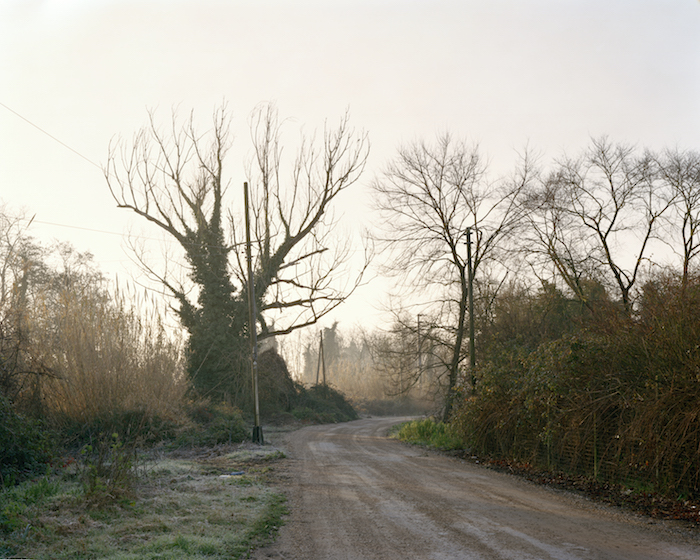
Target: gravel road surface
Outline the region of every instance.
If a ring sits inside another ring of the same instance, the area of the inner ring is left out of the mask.
[[[582,497],[536,485],[510,475],[496,472],[473,464],[406,445],[386,437],[387,430],[402,419],[379,418],[334,425],[313,426],[288,434],[285,446],[288,456],[282,476],[291,512],[274,545],[256,552],[257,559],[312,560],[432,559],[515,560],[635,560],[700,559],[700,537],[674,523],[656,522],[593,503]]]

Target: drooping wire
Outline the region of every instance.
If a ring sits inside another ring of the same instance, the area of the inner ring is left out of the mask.
[[[19,113],[0,101],[0,106],[1,106],[44,134],[53,140],[94,166],[103,171],[102,167],[70,146],[54,136]]]

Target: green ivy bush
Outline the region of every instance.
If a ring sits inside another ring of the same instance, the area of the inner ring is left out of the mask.
[[[295,398],[292,414],[298,419],[312,422],[327,423],[345,422],[357,419],[358,415],[352,405],[341,392],[327,385],[318,385],[307,388],[297,384],[297,394]]]
[[[189,404],[186,408],[187,417],[190,421],[177,430],[177,434],[173,440],[173,446],[208,446],[241,442],[247,439],[250,434],[241,411],[237,408],[231,405],[223,403],[213,403],[206,401],[198,401]]]

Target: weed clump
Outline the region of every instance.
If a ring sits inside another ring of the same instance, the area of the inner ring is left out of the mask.
[[[132,492],[133,486],[137,479],[136,470],[136,446],[134,441],[125,443],[120,437],[118,433],[114,433],[109,437],[103,435],[92,445],[87,445],[82,449],[81,476],[84,496],[89,504],[99,506],[106,505],[129,498]]]
[[[408,443],[423,445],[446,451],[450,451],[463,449],[463,442],[451,425],[441,422],[437,422],[430,418],[422,420],[415,420],[401,424],[396,433],[396,437]]]

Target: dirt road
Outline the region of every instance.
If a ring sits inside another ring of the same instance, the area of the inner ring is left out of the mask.
[[[538,486],[509,475],[495,472],[469,463],[408,446],[385,436],[389,427],[401,419],[367,419],[344,424],[309,427],[290,434],[286,446],[289,456],[286,477],[291,513],[274,546],[257,552],[257,559],[270,558],[292,560],[389,559],[406,560],[433,559],[594,560],[633,560],[700,559],[700,538],[669,524],[655,522],[621,513],[570,494]]]

